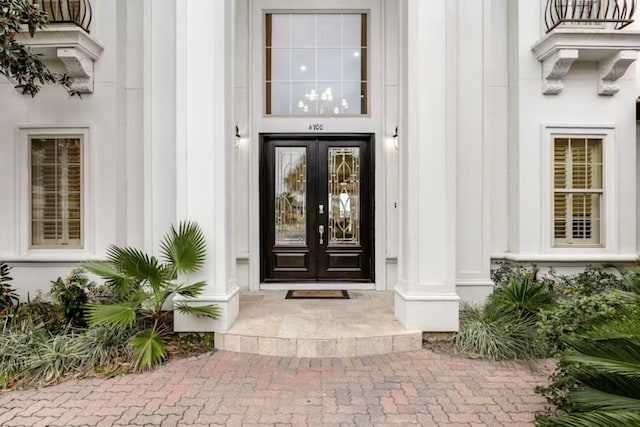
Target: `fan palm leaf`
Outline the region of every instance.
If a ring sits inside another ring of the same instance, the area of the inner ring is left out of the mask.
[[[202,281],[187,285],[181,285],[175,288],[175,292],[181,296],[190,297],[194,297],[201,294],[204,290],[206,286],[206,282]]]
[[[640,400],[624,396],[613,394],[590,388],[586,388],[570,392],[568,396],[570,400],[584,409],[613,411],[620,410],[640,411]]]
[[[166,276],[163,273],[163,269],[156,258],[147,254],[140,250],[133,248],[120,248],[112,245],[108,251],[108,258],[115,267],[134,279],[139,283],[148,283],[155,291],[160,288]]]
[[[177,274],[194,272],[201,268],[204,264],[206,252],[206,244],[204,236],[199,226],[193,222],[181,222],[177,230],[173,225],[169,232],[164,238],[160,244],[160,251],[165,261],[173,267],[175,279]]]
[[[206,317],[216,319],[220,316],[220,308],[214,305],[210,305],[190,306],[183,303],[179,303],[175,305],[175,310],[176,310],[184,314],[188,314],[193,315],[200,317]]]
[[[133,340],[133,345],[136,362],[136,369],[138,370],[151,369],[159,363],[165,358],[166,352],[164,344],[164,334],[156,329],[156,325],[152,329],[146,330],[139,333]]]
[[[109,325],[118,328],[130,328],[134,326],[137,316],[137,312],[141,305],[140,301],[131,301],[121,303],[104,305],[100,304],[87,304],[87,317],[90,325],[92,326]]]
[[[538,420],[538,425],[545,427],[601,427],[634,426],[640,425],[640,412],[632,411],[595,411],[570,414],[562,416],[549,420]]]
[[[125,296],[129,291],[138,280],[129,275],[125,272],[117,268],[109,262],[101,261],[91,261],[82,263],[82,267],[88,271],[97,275],[105,279],[105,284],[110,287],[119,295]]]

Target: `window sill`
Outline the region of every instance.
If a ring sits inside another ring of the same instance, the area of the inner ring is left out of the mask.
[[[50,249],[52,250],[33,250],[23,255],[4,255],[0,254],[0,260],[5,262],[14,263],[69,263],[78,263],[86,261],[104,260],[104,257],[84,251],[71,249],[71,250],[62,249],[58,250]]]
[[[575,254],[568,253],[560,254],[529,254],[507,253],[496,253],[491,255],[491,260],[502,260],[520,262],[551,262],[574,263],[607,262],[634,262],[638,259],[638,255],[634,253],[628,254],[609,254],[605,253]]]

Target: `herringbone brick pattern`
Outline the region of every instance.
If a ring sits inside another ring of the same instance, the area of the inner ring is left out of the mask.
[[[171,362],[153,372],[129,375],[108,379],[74,380],[43,389],[8,392],[0,395],[0,426],[154,425],[301,426],[375,425],[472,426],[532,426],[535,413],[544,409],[543,399],[533,393],[534,386],[545,381],[546,373],[533,374],[525,368],[445,356],[422,350],[413,352],[354,358],[308,359],[273,357],[224,352]]]

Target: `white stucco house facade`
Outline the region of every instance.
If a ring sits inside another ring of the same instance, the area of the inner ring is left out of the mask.
[[[408,330],[457,331],[459,302],[484,299],[492,290],[490,266],[499,260],[579,268],[591,263],[630,263],[637,258],[639,201],[636,99],[640,94],[635,65],[640,45],[634,0],[86,0],[56,0],[84,11],[25,40],[43,54],[52,69],[70,74],[82,96],[70,98],[60,87],[46,87],[34,98],[23,96],[6,79],[0,79],[0,260],[9,262],[23,298],[86,259],[102,259],[110,243],[154,250],[170,225],[184,219],[197,220],[208,238],[208,260],[198,278],[208,281],[206,292],[193,304],[214,302],[223,308],[223,317],[214,321],[175,315],[177,331],[226,331],[238,316],[240,291],[336,288],[394,292],[396,317]]]

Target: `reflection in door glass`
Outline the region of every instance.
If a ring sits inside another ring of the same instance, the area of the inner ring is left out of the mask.
[[[275,245],[296,246],[306,244],[306,147],[275,147],[276,156],[275,169]]]
[[[329,215],[329,245],[351,246],[360,244],[360,149],[356,147],[330,147],[328,158],[328,193],[330,210]]]

